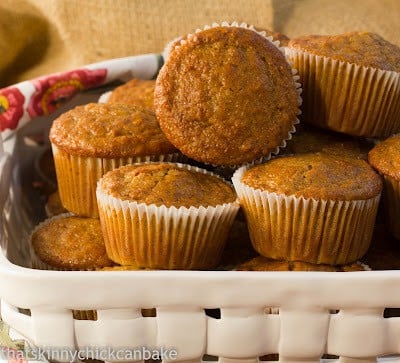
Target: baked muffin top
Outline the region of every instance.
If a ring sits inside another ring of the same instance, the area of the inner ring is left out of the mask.
[[[107,102],[110,103],[121,103],[130,105],[134,105],[148,109],[153,110],[154,108],[154,94],[155,80],[150,80],[132,79],[122,85],[115,88],[111,93]]]
[[[159,127],[154,112],[136,106],[119,104],[89,103],[75,108],[62,114],[54,121],[50,131],[50,141],[59,148],[73,155],[108,158],[156,155],[172,153],[177,151],[166,138]]]
[[[280,46],[287,46],[290,39],[289,37],[282,33],[267,29],[258,27],[254,29],[258,32],[265,32],[265,36],[268,37],[272,37],[274,41],[278,40],[280,42]],[[186,34],[188,35],[178,37],[174,39],[168,43],[164,52],[167,54],[167,58],[172,50],[177,46],[179,46],[182,40],[186,40],[189,34]]]
[[[32,234],[31,241],[34,252],[41,261],[51,266],[62,269],[75,270],[90,270],[103,267],[112,266],[113,262],[109,260],[107,256],[100,224],[98,219],[85,218],[74,216],[49,220],[37,228],[35,232]]]
[[[294,195],[298,197],[333,200],[365,200],[376,196],[382,191],[382,180],[364,160],[349,158],[343,158],[323,153],[306,153],[272,159],[264,164],[257,165],[245,171],[241,181],[248,186],[265,191],[288,195]]]
[[[355,263],[340,266],[338,265],[314,264],[306,262],[296,261],[282,261],[274,260],[267,258],[263,256],[259,256],[254,258],[239,265],[236,269],[242,271],[308,271],[331,272],[339,272],[362,271],[366,270],[361,264]]]
[[[284,151],[286,153],[291,153],[296,154],[314,152],[324,152],[331,155],[354,157],[354,158],[367,159],[368,149],[367,145],[356,139],[342,135],[325,132],[314,129],[309,129],[300,131],[293,134],[292,139],[287,142],[287,146]]]
[[[155,110],[162,129],[170,141],[183,153],[196,160],[217,165],[237,165],[267,155],[286,139],[296,120],[298,101],[298,95],[290,67],[282,53],[268,40],[254,31],[245,28],[227,27],[217,27],[201,31],[189,36],[173,49],[157,77],[155,89]]]
[[[200,172],[186,169],[175,164],[163,163],[151,163],[149,164],[137,164],[124,166],[109,172],[105,174],[99,183],[101,190],[107,194],[120,199],[139,203],[180,207],[186,207],[215,206],[236,201],[236,195],[232,187],[217,177],[209,174],[204,174]]]
[[[397,180],[400,180],[400,134],[389,138],[384,141],[379,143],[369,152],[368,157],[369,162],[374,168],[380,172],[389,176]]]
[[[386,40],[377,34],[369,32],[351,32],[337,35],[308,35],[289,40],[288,47],[321,56],[329,57],[339,61],[343,61],[367,67],[375,68],[388,71],[400,72],[400,48]]]

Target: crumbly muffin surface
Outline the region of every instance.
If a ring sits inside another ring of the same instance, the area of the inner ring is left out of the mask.
[[[324,152],[330,155],[345,156],[363,159],[367,159],[368,150],[367,145],[361,143],[359,140],[341,135],[325,132],[314,129],[309,129],[307,130],[299,131],[294,134],[291,140],[289,140],[285,149],[285,152],[294,154],[316,152]]]
[[[400,181],[400,135],[396,135],[378,144],[369,152],[368,157],[369,162],[374,168],[380,172],[393,178]]]
[[[58,268],[77,270],[83,270],[100,268],[113,265],[113,263],[107,256],[100,224],[99,219],[84,218],[72,216],[52,220],[38,228],[33,234],[31,240],[32,246],[35,253],[40,260],[49,265]]]
[[[309,35],[303,36],[290,40],[288,46],[292,48],[318,55],[332,58],[340,61],[344,61],[362,66],[375,68],[388,71],[400,72],[400,48],[397,46],[387,41],[377,34],[369,32],[350,32],[338,35]]]
[[[160,129],[154,112],[136,106],[117,104],[90,103],[75,108],[61,115],[54,121],[50,131],[50,141],[61,149],[73,155],[108,158],[141,156],[165,154],[177,151],[166,138]]]
[[[263,256],[259,256],[240,264],[237,268],[237,270],[244,271],[308,271],[331,272],[340,272],[361,271],[365,270],[363,266],[358,263],[354,263],[346,265],[337,265],[315,264],[299,261],[284,261],[274,260],[267,258]]]
[[[100,186],[102,191],[107,194],[123,200],[133,201],[139,203],[154,204],[158,206],[164,205],[168,207],[174,206],[177,207],[183,206],[185,207],[214,206],[226,203],[230,203],[236,201],[236,195],[231,186],[214,176],[198,172],[185,169],[172,164],[165,164],[153,163],[155,164],[128,165],[114,170],[108,173],[101,179]]]
[[[111,93],[107,103],[119,103],[139,106],[148,109],[153,110],[154,106],[154,94],[155,80],[150,80],[132,79],[122,85],[115,88]]]
[[[155,110],[162,129],[170,141],[183,153],[196,160],[217,165],[235,165],[250,161],[267,155],[286,139],[296,119],[298,95],[293,79],[290,67],[282,53],[269,41],[257,33],[248,29],[231,27],[217,27],[195,33],[182,41],[179,46],[175,46],[157,78],[155,90]]]
[[[382,182],[380,177],[365,161],[352,158],[341,158],[321,153],[307,153],[273,159],[264,164],[258,165],[247,170],[243,176],[242,182],[253,188],[285,195],[294,195],[298,197],[333,200],[365,200],[376,196],[382,191]]]

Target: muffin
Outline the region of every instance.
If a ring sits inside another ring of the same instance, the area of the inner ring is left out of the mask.
[[[56,270],[93,270],[101,268],[113,266],[114,264],[107,256],[100,223],[98,219],[76,217],[70,214],[63,214],[58,216],[48,219],[37,226],[31,234],[30,241],[32,264],[32,268]]]
[[[154,94],[155,80],[149,80],[133,79],[120,86],[116,87],[113,91],[109,92],[108,96],[102,100],[111,103],[119,103],[138,106],[146,109],[153,110],[154,108]]]
[[[37,226],[32,233],[30,239],[31,261],[33,268],[47,270],[94,270],[115,265],[107,256],[106,252],[100,224],[98,219],[76,217],[68,213],[62,214],[46,220]],[[79,320],[97,320],[97,312],[94,310],[72,310],[73,318]]]
[[[251,239],[253,246],[258,253],[269,258],[292,261],[302,261],[317,264],[341,265],[355,262],[365,254],[370,244],[382,187],[382,180],[365,161],[353,158],[342,158],[324,153],[307,153],[276,158],[264,164],[249,168],[243,167],[236,172],[232,179],[247,220]]]
[[[377,34],[366,32],[352,32],[343,34],[330,36],[309,35],[290,40],[286,52],[294,67],[298,69],[303,88],[303,120],[318,126],[351,135],[375,138],[381,138],[386,137],[398,131],[400,126],[400,48],[388,42]]]
[[[400,135],[396,135],[378,144],[369,152],[368,157],[369,163],[383,176],[384,184],[384,209],[385,207],[387,221],[391,232],[396,239],[400,239],[400,156]]]
[[[104,173],[122,165],[140,161],[155,160],[175,160],[178,156],[175,149],[165,137],[160,129],[154,113],[136,106],[117,104],[101,104],[92,103],[85,105],[79,106],[59,116],[54,122],[50,131],[50,136],[56,169],[59,191],[63,206],[71,212],[81,216],[98,217],[98,213],[95,192],[97,182]]]
[[[204,170],[187,165],[168,163],[141,163],[121,167],[105,174],[98,183],[97,194],[100,218],[108,256],[115,262],[121,265],[134,265],[141,268],[160,269],[211,269],[218,265],[229,231],[239,207],[233,188],[223,180]]]
[[[350,157],[367,160],[368,151],[372,147],[365,141],[361,140],[344,135],[318,129],[311,127],[297,131],[293,136],[291,140],[288,141],[287,146],[282,152],[286,154],[294,154],[316,152],[322,152],[340,157]]]
[[[155,89],[155,111],[162,130],[174,146],[187,156],[198,161],[215,165],[238,165],[269,156],[273,152],[277,152],[294,131],[294,126],[297,122],[299,99],[298,85],[294,80],[291,67],[279,49],[270,41],[255,31],[243,27],[217,26],[188,35],[173,49],[157,77]]]
[[[237,271],[307,271],[330,272],[340,272],[361,271],[365,271],[369,269],[368,266],[362,264],[358,262],[353,263],[346,265],[337,265],[315,264],[299,261],[285,261],[273,260],[262,256],[258,256],[243,263],[238,265],[236,268]]]

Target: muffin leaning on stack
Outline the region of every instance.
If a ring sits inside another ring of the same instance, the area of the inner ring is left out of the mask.
[[[297,122],[298,107],[300,102],[298,88],[292,74],[292,69],[281,51],[269,40],[255,31],[245,27],[226,24],[198,31],[188,35],[174,46],[156,80],[155,93],[155,109],[161,128],[169,140],[184,154],[194,160],[210,164],[228,166],[237,165],[268,157],[280,148],[295,130],[294,126]]]

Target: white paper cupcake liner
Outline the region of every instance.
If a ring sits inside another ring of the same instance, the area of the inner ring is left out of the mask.
[[[155,269],[208,269],[215,268],[218,264],[231,226],[240,205],[236,202],[206,207],[171,207],[150,205],[122,200],[106,194],[101,188],[99,181],[97,189],[97,197],[102,227],[108,256],[114,261],[122,265],[132,265]],[[188,165],[174,164],[188,169],[207,174],[215,175],[202,169]]]
[[[191,39],[196,36],[196,33],[212,28],[219,27],[237,27],[251,30],[257,33],[266,39],[279,49],[281,53],[285,56],[287,61],[292,69],[293,80],[298,94],[298,106],[297,115],[301,114],[300,106],[302,105],[302,84],[299,82],[300,78],[297,71],[290,60],[287,59],[286,55],[285,48],[280,46],[279,40],[273,40],[273,36],[266,36],[266,32],[256,30],[254,26],[246,23],[233,22],[231,23],[225,21],[220,23],[214,23],[211,25],[207,25],[200,29],[201,28],[196,29],[194,33],[188,34],[183,37],[175,39],[169,43],[164,51],[167,59],[171,50],[171,46],[174,45],[174,49],[184,44]],[[262,163],[268,160],[273,156],[279,154],[281,149],[286,148],[287,141],[291,140],[292,136],[296,131],[296,125],[300,123],[299,119],[296,117],[291,128],[288,133],[287,137],[273,150],[269,154],[246,163],[229,165],[217,165],[210,163],[204,163],[207,165],[211,165],[214,167],[225,168],[233,170],[243,166],[248,166]]]
[[[303,87],[303,115],[304,121],[325,128],[355,136],[386,138],[400,129],[400,73],[391,71],[385,71],[368,67],[360,66],[326,57],[315,55],[295,49],[285,48],[287,58],[292,61],[294,67],[298,69]]]
[[[356,261],[364,255],[370,246],[380,195],[364,200],[341,201],[306,198],[268,192],[252,188],[241,182],[242,176],[247,168],[241,167],[234,175],[232,180],[242,206],[246,215],[251,240],[254,248],[262,255],[269,258],[293,261],[303,261],[318,264],[343,265]]]
[[[98,211],[96,199],[96,190],[97,182],[105,173],[121,166],[138,162],[155,161],[173,161],[182,160],[182,154],[178,153],[163,155],[146,156],[108,159],[106,158],[86,157],[68,154],[53,144],[52,147],[56,169],[59,192],[63,206],[69,211],[77,215],[87,217],[98,218]]]

